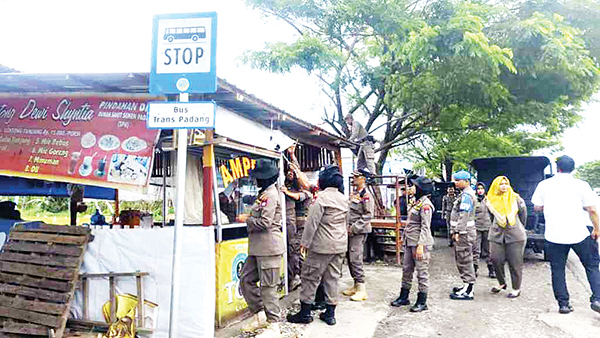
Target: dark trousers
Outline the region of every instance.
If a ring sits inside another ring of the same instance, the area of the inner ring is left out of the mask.
[[[585,269],[592,292],[591,301],[600,300],[600,272],[599,268],[600,260],[598,242],[590,237],[587,237],[584,241],[574,244],[559,244],[550,242],[546,242],[546,249],[551,266],[552,284],[555,298],[560,306],[569,304],[569,294],[567,289],[565,273],[566,262],[570,249],[573,249],[579,258]]]

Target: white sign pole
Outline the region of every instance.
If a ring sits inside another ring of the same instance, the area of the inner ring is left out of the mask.
[[[177,193],[176,206],[175,210],[176,214],[174,230],[172,278],[169,329],[169,338],[178,338],[178,317],[180,294],[180,273],[181,259],[182,235],[184,219],[184,203],[186,175],[187,151],[187,129],[177,129],[178,146],[177,155]],[[180,93],[179,98],[181,102],[189,102],[189,93]]]

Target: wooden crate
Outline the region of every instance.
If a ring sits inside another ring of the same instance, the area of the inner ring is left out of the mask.
[[[8,336],[31,337],[29,336],[63,337],[66,323],[79,275],[79,270],[83,260],[86,244],[93,239],[90,228],[71,226],[49,225],[41,222],[19,224],[12,229],[0,255],[0,337]]]

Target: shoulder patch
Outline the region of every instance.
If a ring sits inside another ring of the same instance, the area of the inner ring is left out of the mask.
[[[468,195],[467,194],[463,194],[463,195],[460,202],[459,209],[461,211],[465,211],[470,212],[473,208],[473,202],[472,198]]]
[[[365,196],[362,200],[364,203],[368,203],[370,201],[370,197],[369,196]]]
[[[428,205],[424,205],[422,208],[423,212],[426,214],[430,213],[432,210],[430,206]]]

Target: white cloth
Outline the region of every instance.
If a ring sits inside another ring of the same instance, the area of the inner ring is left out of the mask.
[[[586,226],[590,223],[588,214],[583,212],[583,208],[597,205],[597,197],[591,188],[589,184],[584,181],[574,178],[571,174],[563,173],[559,173],[554,176],[539,183],[532,197],[532,203],[536,206],[544,206],[545,228],[545,239],[552,243],[563,244],[572,244],[579,243],[589,236],[590,233]]]

